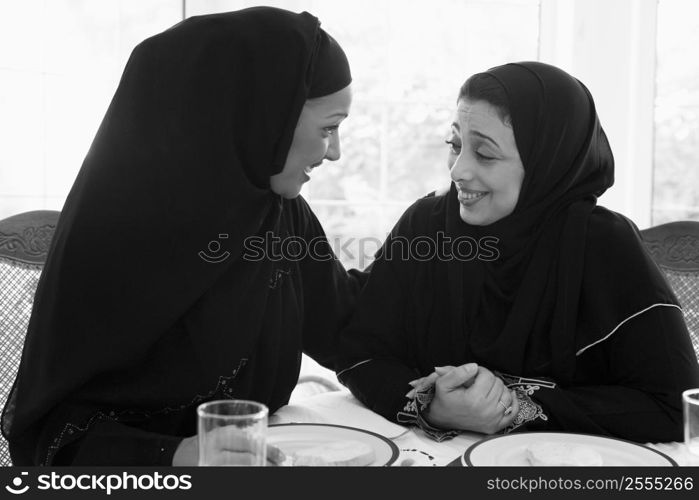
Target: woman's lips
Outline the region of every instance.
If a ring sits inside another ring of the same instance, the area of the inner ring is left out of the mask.
[[[314,168],[315,168],[321,165],[322,163],[322,161],[321,161],[314,164],[304,167],[304,173],[308,175],[310,175]]]
[[[461,204],[468,207],[472,206],[485,197],[489,192],[484,191],[458,190],[458,199]]]

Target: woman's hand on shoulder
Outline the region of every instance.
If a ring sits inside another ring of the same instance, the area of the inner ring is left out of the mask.
[[[518,401],[514,392],[507,388],[503,381],[486,368],[472,363],[456,367],[441,367],[436,370],[435,395],[427,410],[423,415],[429,423],[442,428],[465,430],[492,434],[504,428],[514,420],[519,409]]]

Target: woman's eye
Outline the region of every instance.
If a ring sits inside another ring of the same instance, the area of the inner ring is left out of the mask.
[[[476,150],[475,154],[478,160],[486,162],[487,161],[491,161],[496,159],[496,158],[487,154],[484,154]]]
[[[461,145],[452,140],[445,140],[445,142],[450,148],[450,152],[453,154],[459,154],[461,150]]]
[[[326,127],[323,129],[328,135],[332,135],[338,130],[339,126],[340,125],[336,125],[334,126]]]

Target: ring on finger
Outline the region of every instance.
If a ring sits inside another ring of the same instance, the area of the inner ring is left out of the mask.
[[[497,403],[502,406],[502,407],[505,412],[507,415],[508,407],[500,400],[499,399]],[[509,407],[510,411],[511,411],[511,407]]]

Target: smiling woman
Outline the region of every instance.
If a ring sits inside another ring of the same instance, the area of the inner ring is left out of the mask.
[[[336,365],[336,335],[352,310],[363,274],[346,272],[332,252],[320,223],[298,192],[310,167],[340,155],[336,128],[349,111],[351,74],[343,51],[312,14],[262,7],[191,18],[143,41],[133,51],[111,103],[63,209],[36,295],[17,380],[2,418],[14,465],[155,465],[197,465],[196,407],[213,399],[249,399],[265,404],[272,413],[287,402],[297,380],[303,351],[331,370]],[[243,242],[258,234],[310,242],[328,258],[319,260],[262,254],[256,261],[243,258]]]
[[[326,96],[308,99],[302,109],[294,134],[292,143],[284,166],[281,172],[270,177],[270,186],[272,191],[286,198],[294,198],[298,196],[304,183],[309,181],[312,170],[322,164],[323,160],[337,161],[341,155],[339,128],[340,124],[349,114],[352,98],[351,86],[348,86],[338,91]]]
[[[460,93],[465,97],[459,99],[455,122],[451,125],[455,135],[447,141],[450,145],[449,164],[452,179],[457,189],[460,206],[460,216],[464,222],[474,225],[488,225],[512,213],[517,203],[524,175],[524,168],[518,152],[512,128],[502,116],[502,112],[495,106],[475,95],[470,95],[467,88]]]
[[[341,336],[343,361],[338,377],[369,408],[398,423],[417,425],[436,440],[448,439],[465,430],[491,434],[526,430],[557,430],[614,436],[639,442],[682,440],[681,391],[699,385],[699,370],[677,298],[641,242],[637,228],[626,217],[597,205],[597,198],[614,183],[614,159],[590,92],[579,80],[556,67],[538,62],[521,62],[498,66],[468,79],[459,92],[448,157],[454,182],[449,192],[417,201],[405,212],[378,254],[352,320]],[[494,236],[498,252],[494,258],[461,258],[447,247],[437,258],[398,257],[390,250],[394,240],[437,240],[445,235],[453,240]],[[500,86],[497,99],[485,89]]]

